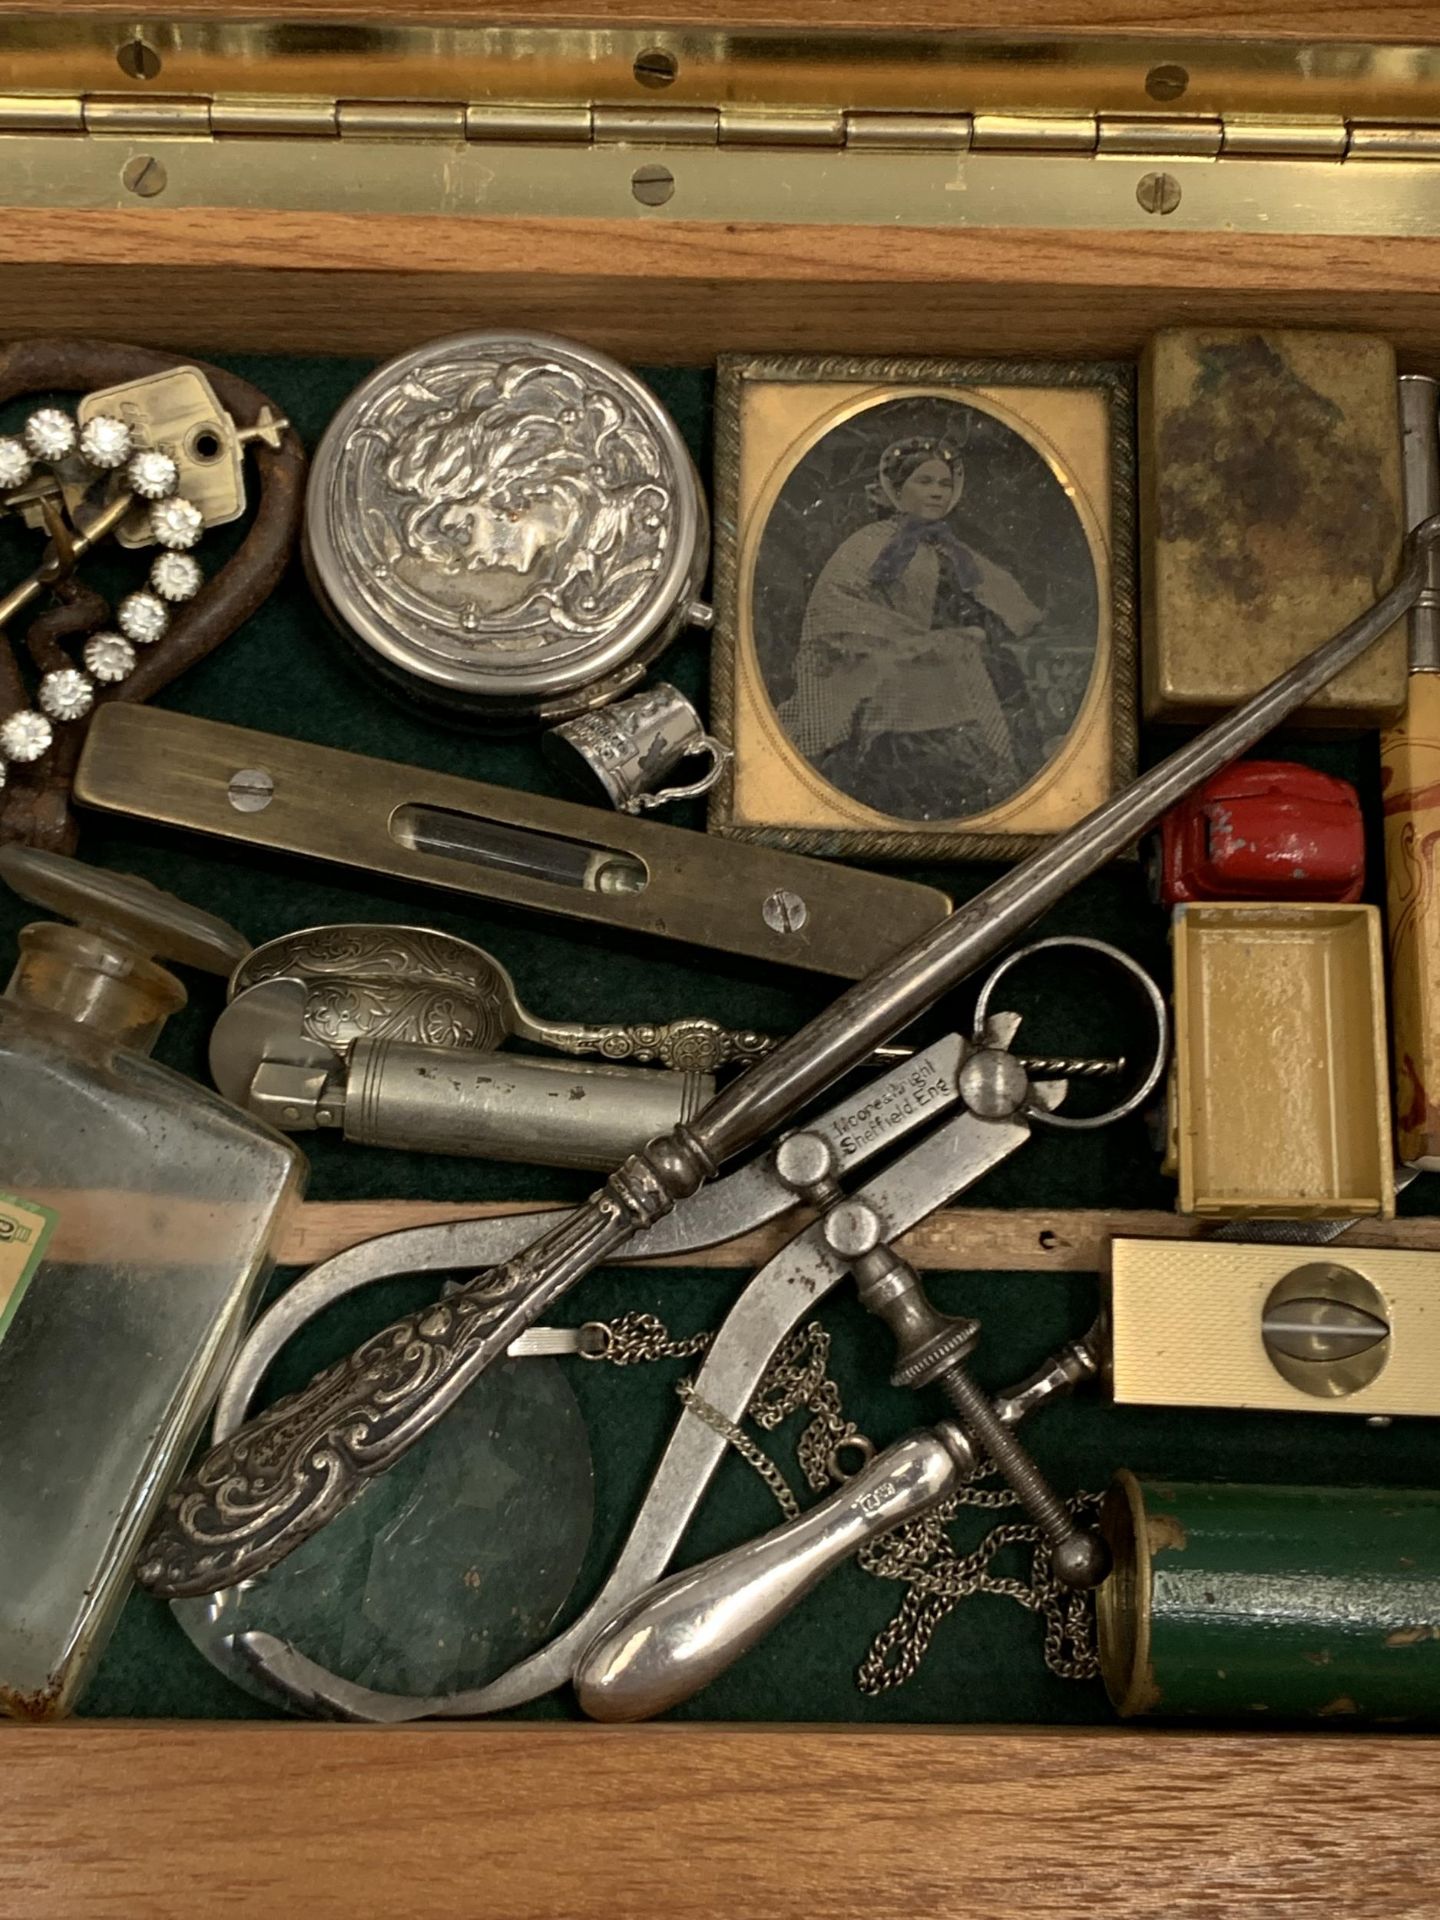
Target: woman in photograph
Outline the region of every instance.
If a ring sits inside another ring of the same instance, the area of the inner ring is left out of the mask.
[[[894,442],[883,452],[870,493],[882,516],[845,539],[826,562],[808,598],[794,668],[794,687],[778,714],[793,744],[832,785],[879,812],[906,819],[943,820],[984,812],[1017,791],[1041,768],[1044,753],[1028,689],[1008,644],[1025,638],[1042,614],[1012,575],[959,539],[948,520],[963,491],[964,471],[957,451],[944,440],[915,436]]]

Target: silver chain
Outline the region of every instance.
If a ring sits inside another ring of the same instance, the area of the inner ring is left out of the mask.
[[[704,1332],[682,1339],[673,1338],[659,1317],[646,1312],[630,1312],[611,1322],[587,1322],[580,1330],[582,1342],[580,1351],[583,1358],[623,1367],[668,1357],[687,1358],[705,1351],[714,1340],[713,1332]]]
[[[904,1581],[906,1589],[894,1619],[875,1639],[856,1677],[862,1693],[873,1696],[905,1683],[918,1669],[937,1628],[959,1602],[979,1592],[1006,1597],[1040,1616],[1044,1624],[1044,1657],[1047,1668],[1059,1678],[1082,1681],[1098,1674],[1092,1597],[1087,1593],[1062,1587],[1054,1576],[1043,1534],[1031,1523],[1012,1522],[995,1526],[970,1553],[958,1555],[946,1528],[962,1508],[1016,1508],[1020,1503],[1010,1488],[968,1485],[932,1511],[863,1546],[856,1558],[871,1575]],[[1030,1548],[1029,1580],[990,1572],[991,1564],[1004,1549]],[[1097,1496],[1081,1492],[1067,1504],[1077,1519],[1093,1516],[1100,1504]]]
[[[692,1381],[683,1380],[677,1384],[677,1392],[683,1404],[731,1446],[766,1482],[787,1519],[797,1520],[802,1510],[781,1470],[749,1436],[698,1394]]]
[[[1045,1665],[1058,1678],[1083,1681],[1098,1674],[1092,1595],[1059,1585],[1040,1529],[1027,1522],[1002,1522],[965,1555],[958,1553],[947,1529],[962,1509],[1017,1509],[1019,1498],[983,1465],[954,1495],[929,1512],[865,1544],[857,1555],[858,1564],[873,1577],[900,1581],[906,1588],[893,1619],[876,1637],[857,1672],[858,1689],[870,1698],[903,1684],[917,1673],[937,1629],[960,1601],[981,1593],[1010,1599],[1043,1619]],[[811,1491],[822,1492],[841,1483],[875,1454],[873,1444],[844,1413],[839,1387],[829,1375],[830,1334],[815,1320],[798,1329],[773,1356],[746,1411],[749,1419],[769,1433],[802,1408],[812,1416],[796,1442],[797,1461]],[[659,1359],[692,1357],[709,1347],[713,1332],[676,1340],[654,1314],[636,1312],[609,1323],[587,1323],[584,1357],[623,1366]],[[766,1483],[787,1520],[798,1519],[802,1510],[781,1469],[743,1429],[702,1398],[691,1379],[676,1384],[681,1403],[728,1443]],[[992,1563],[1009,1548],[1030,1549],[1029,1579],[991,1572]],[[1081,1491],[1067,1504],[1076,1518],[1089,1518],[1099,1509],[1100,1496]],[[859,1455],[858,1465],[847,1468],[839,1457],[847,1449]]]
[[[874,1455],[874,1446],[844,1414],[839,1389],[828,1373],[831,1337],[817,1321],[803,1326],[779,1349],[768,1366],[747,1409],[748,1417],[766,1432],[774,1431],[790,1416],[804,1408],[813,1416],[796,1442],[797,1461],[811,1490],[822,1493],[849,1476],[839,1457],[843,1448],[859,1453],[861,1467]]]

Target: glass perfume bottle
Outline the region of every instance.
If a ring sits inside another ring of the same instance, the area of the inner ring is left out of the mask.
[[[156,957],[228,975],[248,947],[237,931],[142,882],[29,848],[0,848],[0,877],[23,897],[78,924],[37,923],[21,930],[19,961],[0,1004],[0,1707],[22,1718],[52,1718],[73,1706],[115,1623],[147,1528],[198,1434],[268,1273],[278,1223],[302,1186],[306,1163],[294,1145],[194,1082],[147,1057],[167,1018],[185,1004],[185,989]]]

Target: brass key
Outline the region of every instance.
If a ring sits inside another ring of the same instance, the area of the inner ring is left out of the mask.
[[[197,367],[182,367],[88,394],[76,407],[76,418],[82,428],[96,414],[123,418],[140,444],[167,452],[179,468],[178,492],[202,513],[207,529],[231,523],[245,514],[247,500],[244,470],[244,447],[256,439],[277,450],[288,422],[275,418],[267,407],[254,427],[240,429]],[[143,504],[121,522],[116,536],[122,547],[137,548],[154,544]]]

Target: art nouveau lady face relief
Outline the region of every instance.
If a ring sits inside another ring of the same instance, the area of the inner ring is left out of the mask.
[[[443,605],[473,608],[487,616],[540,607],[547,617],[587,624],[611,617],[625,597],[644,589],[660,562],[668,501],[659,450],[648,424],[568,368],[518,355],[471,378],[458,393],[399,422],[385,449],[384,480],[399,500],[396,570],[415,587]]]
[[[1089,537],[1065,486],[1040,448],[997,414],[959,398],[920,393],[889,398],[853,413],[816,439],[791,467],[773,502],[755,555],[750,613],[757,664],[777,725],[816,777],[862,807],[899,822],[951,822],[989,813],[1023,792],[1058,753],[1076,721],[1095,668],[1103,609]]]

